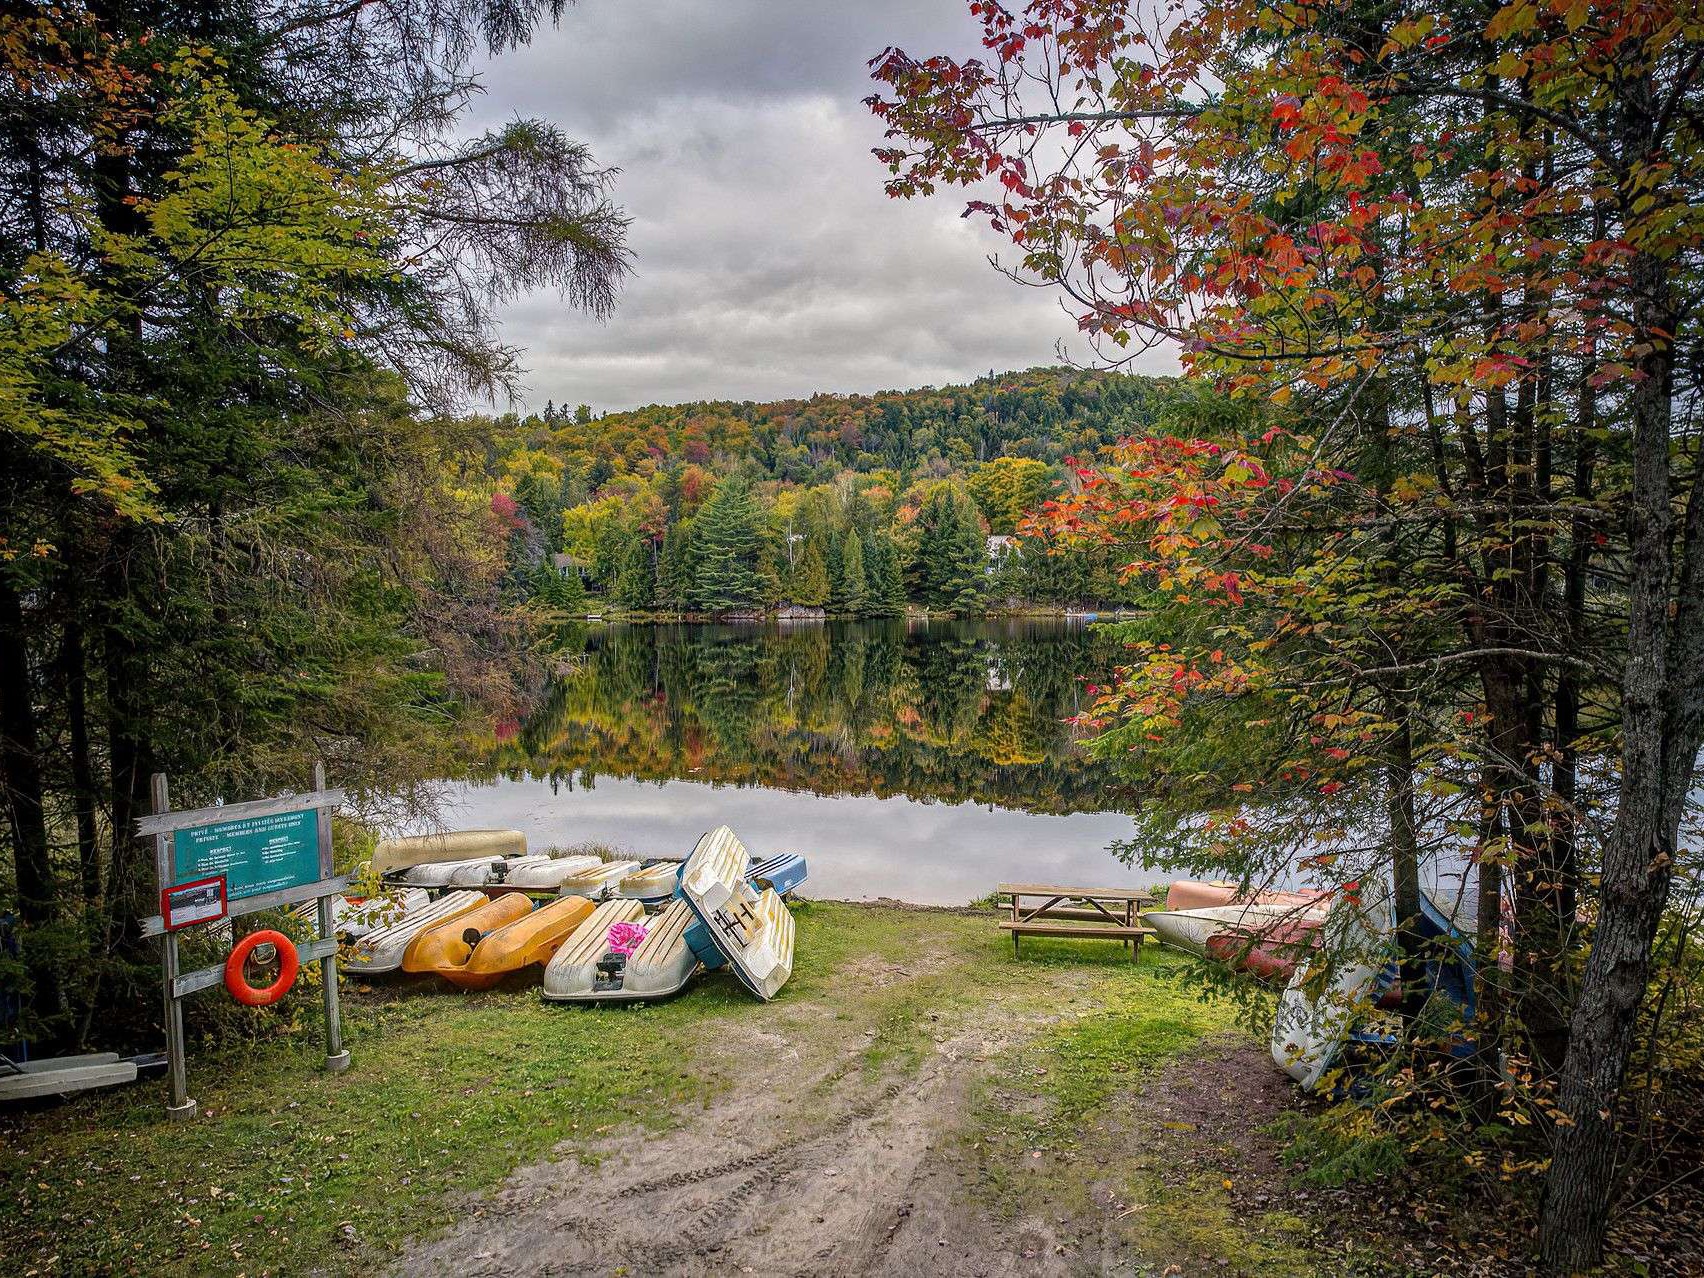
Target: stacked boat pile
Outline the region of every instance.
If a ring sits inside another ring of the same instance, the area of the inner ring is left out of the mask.
[[[520,831],[466,831],[385,841],[374,851],[373,866],[391,889],[381,897],[338,904],[339,933],[349,944],[346,966],[360,974],[435,973],[461,989],[488,989],[510,973],[541,967],[545,1000],[589,1002],[654,999],[676,993],[702,971],[726,966],[757,997],[770,1000],[791,975],[795,926],[784,899],[806,879],[806,861],[793,853],[755,860],[731,829],[723,825],[702,836],[685,862],[606,861],[599,857],[529,855]]]
[[[1331,892],[1272,891],[1240,893],[1236,883],[1180,881],[1169,889],[1165,909],[1144,912],[1142,922],[1154,928],[1162,942],[1264,979],[1284,982],[1271,1038],[1271,1055],[1278,1065],[1307,1088],[1324,1080],[1347,1043],[1358,1042],[1375,1048],[1396,1042],[1387,1019],[1403,993],[1394,954],[1395,912],[1390,884],[1375,874]],[[1476,936],[1433,896],[1422,892],[1418,932],[1425,945],[1420,1000],[1441,998],[1453,1007],[1459,1029],[1472,1019],[1475,1005]]]

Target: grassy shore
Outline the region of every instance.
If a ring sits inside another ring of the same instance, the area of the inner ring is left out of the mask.
[[[315,1035],[192,1058],[189,1077],[204,1117],[189,1125],[164,1122],[162,1083],[145,1083],[0,1120],[0,1249],[11,1272],[367,1273],[410,1240],[443,1232],[516,1168],[552,1157],[598,1163],[622,1139],[689,1129],[696,1113],[737,1099],[751,1078],[749,1057],[729,1046],[744,1035],[784,1044],[791,1065],[769,1085],[795,1088],[799,1122],[834,1088],[908,1078],[948,1042],[974,1041],[965,1105],[940,1117],[961,1190],[994,1220],[1035,1208],[1115,1224],[1126,1246],[1163,1225],[1176,1196],[1141,1167],[1140,1149],[1119,1146],[1130,1165],[1106,1181],[1107,1146],[1097,1120],[1113,1109],[1141,1109],[1132,1089],[1203,1040],[1228,1033],[1230,1014],[1179,985],[1171,958],[1150,948],[1136,968],[1118,946],[1028,941],[1020,963],[990,914],[824,903],[800,905],[796,976],[772,1005],[755,1004],[725,976],[706,977],[682,997],[653,1006],[595,1011],[541,1003],[534,979],[477,996],[425,982],[352,988],[344,1006],[354,1069],[343,1077],[323,1074]],[[1314,1273],[1290,1220],[1228,1211],[1219,1188],[1190,1188],[1192,1219],[1215,1222],[1207,1251],[1243,1272]],[[1110,1214],[1082,1197],[1092,1179],[1119,1203],[1146,1201],[1151,1217]]]

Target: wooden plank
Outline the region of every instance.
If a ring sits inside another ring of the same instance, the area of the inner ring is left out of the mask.
[[[1154,892],[1142,889],[1118,889],[1026,884],[1001,884],[996,890],[996,895],[1047,896],[1071,897],[1088,900],[1097,898],[1110,901],[1153,901],[1159,899]]]
[[[1062,919],[1107,921],[1108,915],[1100,910],[1065,906],[1056,906],[1038,911],[1024,910],[1023,919],[1041,919],[1058,918]]]
[[[189,810],[159,812],[137,819],[137,834],[144,837],[164,835],[186,828],[303,811],[318,808],[334,808],[342,805],[347,797],[341,788]]]
[[[197,970],[178,977],[174,983],[174,997],[181,998],[222,983],[225,965],[221,964]],[[336,955],[338,944],[335,937],[303,943],[297,946],[298,959],[302,964]]]
[[[234,918],[269,909],[279,908],[318,898],[342,893],[349,885],[349,876],[345,874],[316,882],[239,899],[230,903],[227,918]],[[141,921],[141,931],[144,936],[160,935],[164,930],[162,917],[155,915]]]
[[[1077,925],[1058,923],[1034,923],[1027,921],[1002,920],[1000,926],[1006,930],[1025,935],[1122,939],[1151,936],[1156,934],[1154,929],[1136,926],[1112,925]]]
[[[34,1072],[26,1072],[0,1078],[0,1101],[44,1097],[134,1081],[137,1074],[135,1062],[117,1061]]]

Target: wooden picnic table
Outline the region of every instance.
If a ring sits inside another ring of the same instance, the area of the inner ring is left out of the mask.
[[[1000,884],[996,896],[1009,898],[1011,915],[1000,924],[1013,935],[1015,955],[1021,954],[1022,935],[1115,940],[1131,946],[1132,962],[1138,961],[1142,941],[1155,930],[1140,925],[1140,909],[1157,903],[1157,895],[1146,890],[1063,886],[1043,884]]]

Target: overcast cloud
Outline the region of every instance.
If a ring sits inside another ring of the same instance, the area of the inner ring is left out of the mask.
[[[475,124],[482,129],[518,115],[544,117],[591,146],[599,163],[620,168],[615,195],[633,219],[629,242],[638,260],[612,319],[600,324],[568,308],[551,290],[531,294],[502,311],[504,339],[525,349],[529,405],[588,403],[600,410],[709,398],[760,400],[829,391],[870,391],[968,380],[986,372],[1054,362],[1059,340],[1079,359],[1088,354],[1052,293],[1009,283],[985,260],[1001,243],[975,219],[963,219],[960,192],[909,202],[888,200],[881,189],[885,171],[869,153],[881,131],[860,101],[871,91],[865,61],[891,43],[914,53],[973,50],[976,36],[963,0],[583,0],[529,47],[490,63]]]

